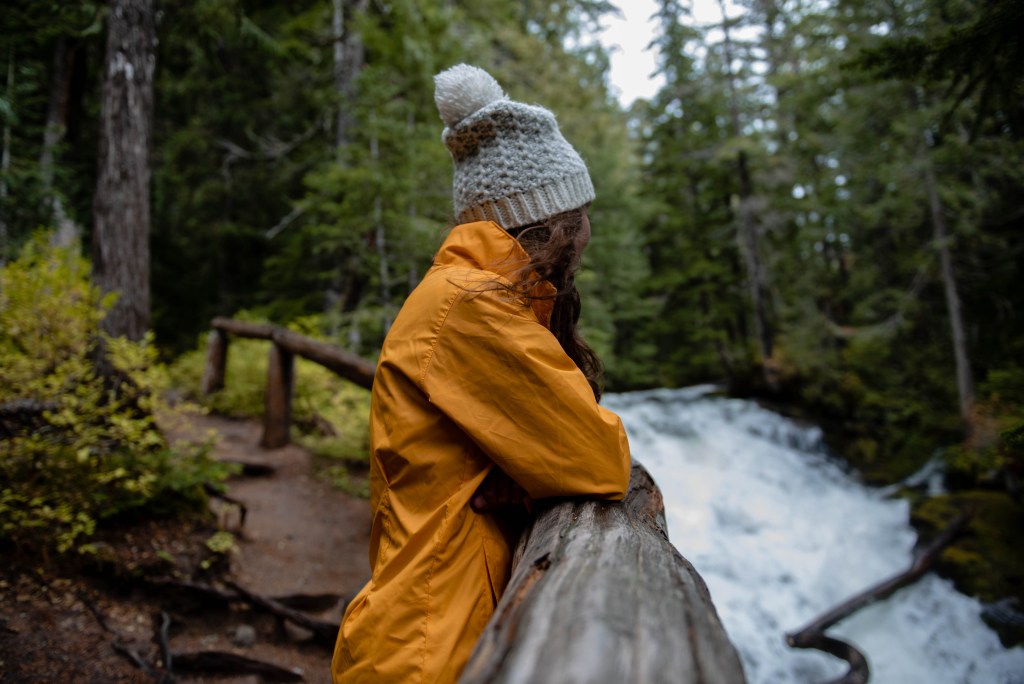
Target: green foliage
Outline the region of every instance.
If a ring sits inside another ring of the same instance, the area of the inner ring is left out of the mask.
[[[98,324],[108,304],[88,279],[88,265],[74,250],[51,247],[41,232],[24,247],[22,257],[0,269],[0,404],[26,399],[44,406],[46,411],[10,428],[11,435],[0,440],[0,536],[21,544],[52,545],[62,552],[82,543],[103,520],[131,512],[162,513],[200,506],[205,500],[203,485],[221,483],[229,470],[211,459],[204,445],[168,449],[153,416],[166,408],[159,397],[167,383],[150,337],[141,343],[99,337]],[[98,374],[93,360],[101,353],[112,372],[106,376]]]
[[[726,2],[730,33],[694,22],[688,1],[658,0],[654,41],[665,86],[652,100],[623,113],[606,88],[608,56],[588,35],[612,7],[601,1],[533,0],[511,3],[455,3],[439,0],[344,3],[342,63],[336,65],[331,2],[224,2],[168,3],[161,17],[154,128],[152,269],[155,331],[164,354],[186,351],[214,315],[245,309],[279,325],[293,325],[371,358],[450,226],[450,160],[440,141],[431,75],[462,60],[491,70],[512,97],[549,106],[589,166],[598,194],[590,214],[595,233],[577,280],[584,298],[582,332],[605,359],[609,390],[720,380],[736,394],[770,394],[828,422],[871,477],[896,478],[945,444],[956,468],[973,475],[1014,463],[1013,431],[1020,423],[1019,357],[1024,336],[1020,186],[1024,185],[1019,27],[1023,13],[1015,0],[832,0],[818,3]],[[0,123],[10,134],[10,167],[0,170],[1,261],[48,219],[54,194],[80,224],[91,211],[103,14],[101,2],[16,2],[0,27]],[[333,387],[300,367],[296,408],[300,426],[319,414],[341,429],[341,438],[303,435],[315,449],[348,460],[364,449],[363,409],[337,408],[306,385]],[[261,413],[265,343],[236,341],[227,389],[209,401],[220,412],[253,415]],[[957,285],[982,426],[964,443],[944,278]],[[49,191],[41,155],[51,92],[65,92],[66,133],[57,146]],[[40,329],[41,354],[59,355],[73,329],[54,312],[52,331]],[[8,373],[30,376],[53,362],[27,353]],[[53,63],[63,39],[71,74],[57,90]],[[203,354],[191,351],[181,363],[196,384]],[[769,360],[762,358],[760,324],[774,346]],[[949,235],[936,240],[934,201]],[[756,246],[738,240],[748,218]],[[763,373],[766,363],[780,381],[772,388]],[[941,269],[942,250],[952,259],[950,273]],[[764,295],[757,312],[752,292]]]
[[[729,8],[731,43],[720,30],[695,29],[686,2],[661,0],[658,15],[661,29],[655,40],[666,85],[653,101],[635,109],[643,150],[643,193],[657,208],[642,227],[651,270],[645,282],[660,310],[642,325],[662,367],[659,382],[671,384],[720,379],[736,393],[761,393],[798,404],[812,418],[824,422],[835,443],[870,480],[894,481],[912,471],[943,446],[952,466],[974,480],[991,469],[1011,467],[1013,450],[999,434],[1019,423],[1020,405],[1010,364],[1022,354],[1024,298],[1016,284],[1024,250],[1011,231],[1020,231],[1019,160],[1022,150],[1019,70],[1010,66],[1019,51],[1020,6],[1013,2],[913,2],[745,3]],[[979,387],[968,441],[960,412],[947,293],[955,285],[968,331],[965,344]],[[766,316],[774,344],[771,366],[780,381],[773,391],[759,381],[753,287],[758,284],[770,293]],[[738,215],[750,210],[759,244],[741,249]],[[750,280],[747,248],[763,266],[759,283]],[[947,239],[937,240],[936,215],[946,223]],[[940,249],[952,259],[951,273],[940,268]],[[742,156],[748,173],[745,187],[738,160]]]

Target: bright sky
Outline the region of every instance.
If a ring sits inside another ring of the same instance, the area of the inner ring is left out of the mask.
[[[603,23],[604,31],[598,36],[601,43],[611,51],[610,81],[624,107],[628,107],[636,98],[652,98],[663,82],[660,78],[651,77],[656,68],[655,51],[646,49],[656,32],[657,24],[651,18],[657,10],[657,3],[653,0],[612,0],[619,9],[622,17],[609,17]],[[692,5],[695,21],[702,24],[721,21],[721,14],[716,0],[693,0]]]

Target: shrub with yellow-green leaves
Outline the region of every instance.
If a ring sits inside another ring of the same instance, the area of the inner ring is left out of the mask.
[[[204,484],[223,482],[228,469],[212,460],[203,445],[170,449],[153,419],[166,384],[166,371],[158,364],[151,338],[138,343],[100,335],[99,324],[114,299],[103,296],[90,280],[88,263],[74,249],[51,247],[43,234],[26,245],[19,259],[0,268],[0,536],[21,545],[88,549],[88,538],[104,520],[133,513],[160,514],[198,506],[205,500]],[[98,373],[96,360],[102,356],[107,372]]]

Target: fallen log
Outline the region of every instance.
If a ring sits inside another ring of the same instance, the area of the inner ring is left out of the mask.
[[[931,542],[920,551],[907,569],[859,593],[826,612],[801,629],[787,634],[785,638],[789,647],[820,650],[847,661],[849,668],[846,674],[826,684],[866,684],[871,676],[867,658],[853,645],[825,634],[826,630],[863,608],[876,602],[886,599],[898,590],[915,582],[927,573],[945,548],[966,528],[971,516],[967,514],[962,514],[955,519]]]
[[[460,684],[539,682],[618,682],[690,684],[746,681],[739,656],[724,631],[702,578],[668,541],[662,498],[656,484],[644,468],[634,462],[629,490],[623,503],[566,500],[539,512],[521,539],[515,555],[511,580],[462,674]]]

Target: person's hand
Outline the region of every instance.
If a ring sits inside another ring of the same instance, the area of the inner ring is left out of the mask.
[[[495,466],[475,492],[471,501],[471,508],[478,513],[511,507],[523,506],[527,499],[527,492],[503,472]]]

